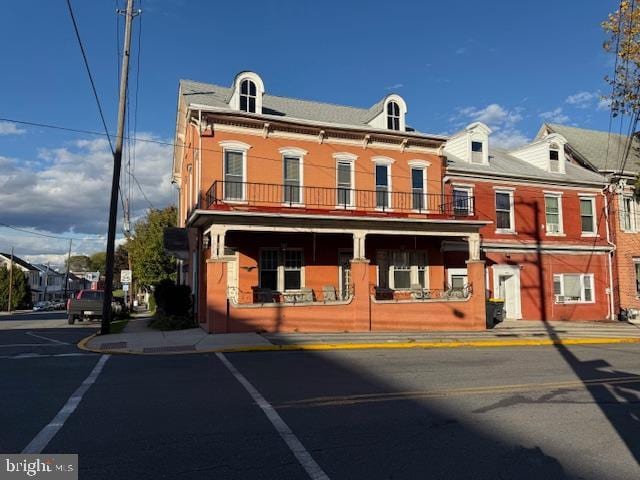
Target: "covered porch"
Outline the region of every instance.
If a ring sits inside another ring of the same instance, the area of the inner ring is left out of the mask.
[[[390,222],[329,220],[305,225],[304,219],[262,218],[260,223],[252,214],[250,226],[236,217],[216,220],[203,228],[203,284],[199,289],[202,306],[199,317],[202,326],[210,332],[273,331],[307,331],[432,330],[484,329],[484,263],[480,261],[478,222]],[[464,264],[447,264],[442,243],[452,239],[465,242],[468,247],[468,257]]]

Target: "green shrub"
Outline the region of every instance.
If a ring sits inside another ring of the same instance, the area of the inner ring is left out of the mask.
[[[191,292],[190,287],[182,285],[177,285],[171,280],[162,280],[156,287],[154,291],[154,296],[158,311],[163,314],[168,315],[189,316],[192,304]]]
[[[155,299],[153,295],[149,296],[149,301],[148,310],[153,313],[155,313],[156,309],[157,308]]]
[[[190,316],[180,315],[166,315],[157,313],[152,319],[149,324],[150,327],[155,329],[164,331],[167,330],[178,330],[191,328],[196,326],[193,320]]]

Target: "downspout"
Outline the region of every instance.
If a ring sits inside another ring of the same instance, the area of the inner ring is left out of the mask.
[[[601,193],[604,199],[604,205],[606,233],[606,239],[608,244],[611,248],[607,256],[608,263],[609,283],[609,304],[608,308],[609,312],[609,320],[615,320],[614,303],[613,271],[612,266],[613,261],[611,261],[616,250],[616,245],[611,242],[609,220],[609,205],[607,193],[608,187],[604,187]]]
[[[200,108],[198,111],[198,121],[199,135],[198,158],[197,174],[198,190],[197,189],[198,195],[197,208],[202,208],[201,204],[202,192],[201,178],[202,152],[202,136],[203,132],[202,125],[202,111]]]

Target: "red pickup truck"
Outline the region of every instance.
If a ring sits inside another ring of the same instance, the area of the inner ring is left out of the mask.
[[[75,298],[68,299],[67,304],[68,324],[74,324],[76,320],[82,321],[94,318],[101,318],[102,314],[102,308],[104,297],[104,290],[82,290],[77,293]]]

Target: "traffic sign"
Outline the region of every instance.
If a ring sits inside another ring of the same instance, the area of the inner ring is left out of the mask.
[[[121,283],[126,284],[130,284],[132,279],[132,271],[130,270],[121,270],[121,280],[120,278]]]

